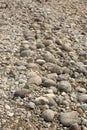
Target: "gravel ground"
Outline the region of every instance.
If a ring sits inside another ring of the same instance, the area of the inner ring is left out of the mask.
[[[0,0],[0,130],[87,130],[87,0]]]

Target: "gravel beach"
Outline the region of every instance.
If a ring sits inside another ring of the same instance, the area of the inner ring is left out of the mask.
[[[87,130],[87,0],[0,0],[0,130]]]

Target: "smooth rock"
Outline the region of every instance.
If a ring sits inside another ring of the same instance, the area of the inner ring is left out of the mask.
[[[41,59],[37,59],[36,62],[37,64],[42,65],[45,63],[45,60]]]
[[[78,123],[79,121],[78,112],[74,111],[70,111],[72,112],[68,112],[62,113],[60,115],[60,122],[65,126],[69,126],[73,124],[74,123]]]
[[[46,97],[55,99],[56,97],[56,95],[52,93],[49,93],[44,95]]]
[[[46,79],[48,78],[44,79],[42,83],[44,85],[42,86],[48,87],[52,86],[56,86],[56,82],[54,80],[50,79]]]
[[[53,121],[55,114],[55,112],[50,109],[45,110],[42,114],[42,118],[43,117],[45,121],[49,122]]]
[[[79,125],[76,123],[75,123],[71,125],[69,129],[70,130],[81,130]]]
[[[71,92],[72,88],[70,83],[68,81],[62,80],[64,81],[60,81],[58,85],[58,89],[61,91],[67,92]]]

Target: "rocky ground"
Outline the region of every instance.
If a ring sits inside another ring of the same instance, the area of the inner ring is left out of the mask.
[[[0,130],[87,130],[87,0],[0,0]]]

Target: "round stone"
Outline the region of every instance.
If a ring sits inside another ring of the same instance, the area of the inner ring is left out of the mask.
[[[48,122],[53,121],[55,114],[55,112],[50,109],[45,110],[42,114],[42,118],[43,116],[44,120]]]
[[[58,85],[59,90],[62,91],[67,92],[71,92],[72,88],[70,83],[69,82],[64,80],[65,81],[60,81]]]

